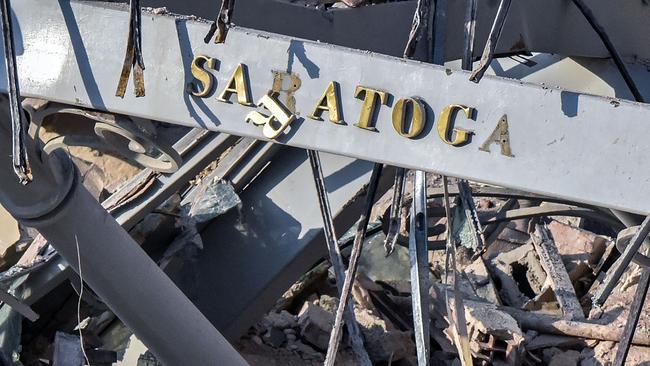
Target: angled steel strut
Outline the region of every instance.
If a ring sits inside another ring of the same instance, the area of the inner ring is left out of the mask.
[[[511,0],[501,0],[486,44],[478,67],[470,75],[470,80],[478,83],[482,78],[485,72],[489,67],[494,56],[495,51],[505,23],[511,3]],[[471,31],[466,33],[466,35],[472,34]]]
[[[334,272],[339,294],[339,298],[343,299],[343,286],[345,278],[345,269],[337,242],[334,225],[326,189],[324,182],[324,177],[318,152],[311,150],[307,150],[317,192],[323,223],[324,232],[330,259]],[[362,335],[355,317],[352,303],[348,303],[345,307],[345,323],[347,327],[353,350],[360,365],[371,366],[370,358],[364,348]],[[334,355],[329,358],[334,360]],[[336,347],[334,347],[334,352],[336,352]],[[330,352],[328,348],[328,356]]]
[[[345,310],[348,306],[348,301],[351,294],[353,283],[355,279],[358,262],[363,246],[370,217],[379,181],[384,164],[374,164],[366,195],[365,208],[359,220],[350,256],[348,270],[345,277],[338,306],[336,312],[335,321],[329,341],[325,362],[325,366],[333,366],[335,361],[338,347],[342,336],[341,327]]]
[[[231,21],[235,0],[222,0],[220,9],[218,14],[216,18],[210,27],[204,39],[205,44],[209,43],[213,36],[214,38],[215,36],[214,43],[217,44],[225,42],[228,31],[231,26]]]

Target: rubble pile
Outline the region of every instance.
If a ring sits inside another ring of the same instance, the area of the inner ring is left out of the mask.
[[[613,361],[639,277],[639,268],[634,264],[627,270],[620,284],[602,306],[592,306],[592,295],[617,256],[613,235],[617,228],[607,224],[607,220],[580,217],[571,212],[571,216],[537,215],[485,225],[486,247],[482,254],[460,244],[457,259],[457,268],[471,355],[475,365],[608,365]],[[392,255],[386,256],[384,250],[385,231],[373,232],[367,236],[353,292],[355,314],[362,330],[366,349],[374,365],[416,365],[409,270],[408,251],[403,241],[408,241],[408,233],[403,226],[399,245]],[[286,292],[273,309],[239,341],[238,348],[252,365],[281,364],[323,364],[338,302],[336,286],[330,264],[326,261],[317,265]],[[449,316],[453,313],[455,297],[453,282],[447,281],[453,269],[445,267],[445,249],[429,251],[430,273],[433,285],[430,291],[432,324],[430,337],[432,365],[460,365],[457,335]],[[479,217],[488,224],[492,218],[526,208],[552,206],[542,200],[478,197],[474,199]],[[641,365],[650,361],[650,306],[645,305],[625,365]],[[430,227],[447,224],[445,217],[435,217],[443,203],[440,198],[429,198]],[[336,364],[357,364],[345,337]],[[374,218],[385,218],[384,212],[390,210],[390,193],[375,205]],[[445,240],[445,234],[439,230],[429,237],[429,241]],[[430,191],[435,191],[442,182],[432,176]],[[545,240],[540,239],[540,230],[549,234]],[[344,258],[350,249],[342,243]],[[474,191],[480,191],[482,186],[474,186]]]
[[[606,365],[613,362],[642,271],[634,262],[602,305],[596,307],[591,300],[620,255],[614,239],[623,226],[609,214],[543,197],[476,184],[470,186],[478,224],[473,221],[459,190],[451,190],[452,229],[448,233],[442,190],[443,179],[430,174],[427,189],[429,264],[430,335],[431,365],[461,365],[461,354],[466,353],[476,365]],[[2,356],[11,355],[23,365],[45,365],[55,358],[76,365],[160,365],[155,357],[88,287],[81,288],[75,272],[66,271],[69,281],[60,281],[54,290],[37,276],[29,278],[28,287],[14,281],[16,271],[37,271],[40,264],[57,260],[55,253],[35,231],[20,226],[7,215],[3,216],[3,277],[15,296],[23,300],[0,308],[0,316],[5,338]],[[408,213],[413,194],[408,174],[396,249],[387,256],[385,244],[393,195],[391,189],[374,205],[352,290],[355,314],[369,359],[374,365],[417,365],[410,277]],[[335,271],[324,256],[277,300],[273,308],[234,345],[251,365],[321,365],[325,361],[339,300]],[[191,194],[174,194],[130,230],[131,235],[170,273],[192,265],[205,248],[199,234],[202,223],[245,204],[230,184],[211,177],[220,169],[220,159],[202,171],[191,184]],[[130,186],[123,183],[128,174],[120,174],[117,184],[107,171],[118,168],[136,172],[132,166],[91,150],[74,150],[84,183],[100,200],[117,194]],[[650,318],[647,304],[641,311],[626,365],[641,365],[650,361]],[[355,366],[358,361],[346,330],[335,363]],[[350,257],[356,224],[338,240],[344,262]],[[451,240],[457,246],[455,260],[450,262],[445,244]],[[466,329],[455,327],[455,319],[464,319]],[[30,292],[45,285],[41,295]]]
[[[601,366],[611,364],[617,354],[643,269],[633,262],[601,305],[593,302],[621,255],[615,245],[633,232],[606,211],[518,191],[459,181],[449,183],[451,220],[447,220],[442,177],[431,174],[427,178],[428,272],[431,285],[427,287],[430,357],[431,365],[538,365]],[[153,354],[78,277],[38,233],[17,223],[7,214],[2,215],[0,279],[6,288],[0,313],[0,364],[33,366],[48,365],[161,365]],[[386,243],[394,194],[391,189],[374,204],[351,291],[355,315],[369,360],[374,365],[418,365],[412,298],[409,211],[413,198],[411,173],[407,175],[400,220],[395,249],[387,254]],[[214,177],[232,161],[241,161],[236,153],[251,142],[243,138],[195,177],[192,182],[149,213],[129,230],[130,234],[191,297],[198,287],[193,268],[206,249],[200,232],[206,222],[232,211],[241,216],[240,208],[248,202],[239,195],[246,183],[232,184]],[[270,311],[234,343],[237,349],[251,365],[322,365],[330,348],[340,294],[335,273],[322,247],[320,259],[279,297]],[[148,183],[139,184],[139,169],[114,157],[86,148],[72,149],[84,186],[111,211],[134,193],[145,191]],[[643,304],[625,365],[643,365],[650,361],[650,305]],[[336,365],[359,365],[346,328],[336,359]],[[337,240],[345,264],[348,268],[357,226],[349,221],[350,230]],[[251,227],[242,224],[235,229],[254,234]],[[177,135],[178,131],[161,129],[161,133]],[[456,250],[450,258],[450,242]]]

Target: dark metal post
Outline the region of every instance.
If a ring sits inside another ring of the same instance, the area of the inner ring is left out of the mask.
[[[130,236],[102,207],[79,182],[77,170],[64,153],[56,151],[50,156],[36,156],[31,139],[27,141],[35,180],[27,186],[23,186],[9,173],[11,168],[10,146],[11,135],[7,129],[8,114],[3,112],[0,117],[6,122],[0,125],[0,170],[0,202],[16,218],[28,226],[36,228],[70,264],[80,276],[106,303],[110,308],[165,365],[246,365],[246,362],[160,268],[151,259]],[[3,107],[7,105],[6,99],[1,101]]]

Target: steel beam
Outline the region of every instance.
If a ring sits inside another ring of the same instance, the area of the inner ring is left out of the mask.
[[[429,65],[241,29],[232,29],[225,45],[203,44],[207,24],[164,16],[147,15],[143,18],[144,58],[149,59],[147,96],[139,99],[127,94],[124,100],[111,95],[121,63],[120,57],[128,19],[127,12],[83,3],[73,3],[62,11],[58,3],[26,0],[13,5],[22,41],[22,53],[18,58],[22,90],[26,95],[84,105],[125,114],[263,139],[261,128],[243,121],[252,108],[217,101],[214,96],[203,99],[188,96],[185,85],[192,80],[186,55],[190,52],[212,56],[219,59],[219,71],[215,73],[218,89],[222,89],[237,63],[247,64],[254,101],[270,89],[273,79],[272,70],[289,70],[300,75],[303,84],[295,94],[297,109],[301,116],[277,142],[399,166],[423,170],[570,199],[581,202],[647,214],[650,203],[648,148],[644,138],[650,128],[645,122],[650,116],[650,105],[609,99],[500,78],[487,76],[477,85],[468,81],[468,73]],[[393,130],[389,106],[379,108],[376,133],[353,126],[363,102],[353,97],[356,85],[371,86],[389,91],[395,98],[418,95],[431,107],[424,134],[415,139],[403,138]],[[458,118],[455,126],[473,131],[472,142],[460,147],[447,146],[437,135],[434,121],[444,106],[453,103],[465,104],[477,108],[476,120]],[[305,119],[331,80],[340,82],[342,108],[347,126]],[[513,157],[501,155],[495,145],[489,153],[477,148],[489,137],[503,114],[508,116]],[[105,38],[104,29],[114,29],[113,37]]]

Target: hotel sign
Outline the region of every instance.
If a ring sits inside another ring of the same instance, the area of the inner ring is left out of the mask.
[[[18,69],[23,95],[182,125],[203,128],[404,167],[428,171],[640,213],[650,213],[650,109],[649,105],[588,95],[509,79],[485,76],[478,85],[468,81],[469,75],[462,71],[318,43],[242,29],[232,28],[224,45],[202,42],[209,24],[162,15],[143,14],[142,44],[145,63],[146,97],[136,98],[129,88],[124,99],[113,96],[121,68],[129,14],[122,9],[106,8],[92,2],[72,2],[62,8],[59,2],[26,0],[13,4],[19,42]],[[6,90],[6,81],[0,81],[0,89]]]
[[[246,65],[240,63],[234,67],[234,71],[225,83],[216,100],[223,103],[232,103],[231,99],[245,107],[258,107],[265,110],[266,114],[256,111],[251,111],[246,114],[245,121],[261,127],[263,135],[269,139],[276,139],[298,118],[296,109],[294,93],[298,92],[301,82],[298,75],[280,71],[273,71],[274,81],[271,89],[254,104],[250,91],[251,85]],[[390,115],[394,132],[405,138],[416,138],[421,136],[429,119],[427,115],[428,103],[419,97],[401,97],[395,102]],[[475,111],[473,107],[460,104],[449,104],[444,106],[438,117],[435,129],[441,141],[452,146],[462,146],[469,142],[472,131],[454,126],[453,116],[460,111],[466,119],[473,119]],[[360,85],[356,85],[353,96],[362,101],[360,110],[355,127],[369,131],[377,132],[374,117],[382,106],[388,105],[390,92]],[[329,121],[337,125],[347,125],[342,116],[342,109],[340,85],[335,81],[330,81],[326,86],[322,95],[313,104],[306,118],[316,121],[323,121],[322,115],[327,112]],[[192,60],[191,71],[195,81],[187,87],[187,92],[196,97],[208,98],[214,90],[214,78],[212,73],[218,60],[209,56],[199,55]],[[513,157],[510,146],[507,115],[503,115],[499,121],[495,123],[495,128],[478,149],[490,153],[490,144],[498,144],[502,155]],[[280,93],[285,93],[287,98],[285,105],[280,100]],[[286,80],[292,86],[288,89],[283,89]]]

